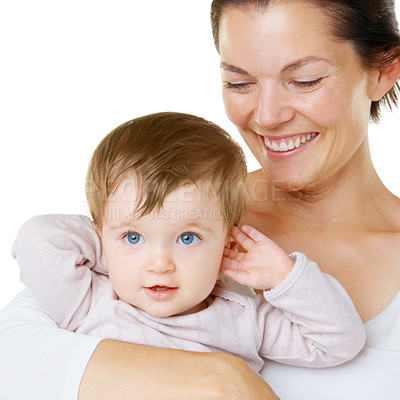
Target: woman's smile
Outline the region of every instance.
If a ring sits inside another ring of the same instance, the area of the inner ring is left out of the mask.
[[[302,147],[314,140],[319,133],[317,132],[309,132],[307,133],[297,134],[284,137],[268,137],[260,136],[263,142],[269,151],[274,152],[288,152]]]

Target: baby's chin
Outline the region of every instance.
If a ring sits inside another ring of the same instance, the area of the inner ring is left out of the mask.
[[[193,314],[201,311],[207,308],[207,304],[206,299],[199,304],[193,307],[185,308],[178,310],[173,310],[167,307],[162,307],[162,304],[158,305],[155,305],[155,307],[147,307],[143,308],[137,307],[148,314],[156,318],[165,318],[181,316]]]
[[[207,308],[207,304],[205,299],[201,303],[195,306],[176,314],[169,316],[177,316],[188,315],[196,313],[201,311]]]

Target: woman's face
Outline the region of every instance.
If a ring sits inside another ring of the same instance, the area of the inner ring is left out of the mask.
[[[261,165],[269,181],[281,190],[304,190],[309,186],[328,184],[349,166],[357,165],[368,153],[367,131],[371,101],[370,96],[376,74],[363,69],[351,44],[337,41],[327,33],[327,19],[321,10],[309,3],[295,1],[271,6],[263,12],[258,12],[253,9],[229,8],[224,11],[220,25],[220,48],[224,103],[228,116],[236,126]]]

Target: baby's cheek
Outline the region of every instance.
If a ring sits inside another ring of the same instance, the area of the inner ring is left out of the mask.
[[[110,259],[109,257],[108,262],[109,277],[114,290],[123,290],[127,285],[130,279],[130,270],[127,266],[122,260],[116,259]]]

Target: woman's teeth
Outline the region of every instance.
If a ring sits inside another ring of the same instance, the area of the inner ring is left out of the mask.
[[[284,152],[292,150],[296,148],[300,148],[308,143],[317,136],[317,132],[312,132],[314,133],[309,133],[303,136],[297,137],[296,139],[292,139],[288,138],[277,141],[264,137],[264,140],[266,147],[272,151],[279,152]]]

